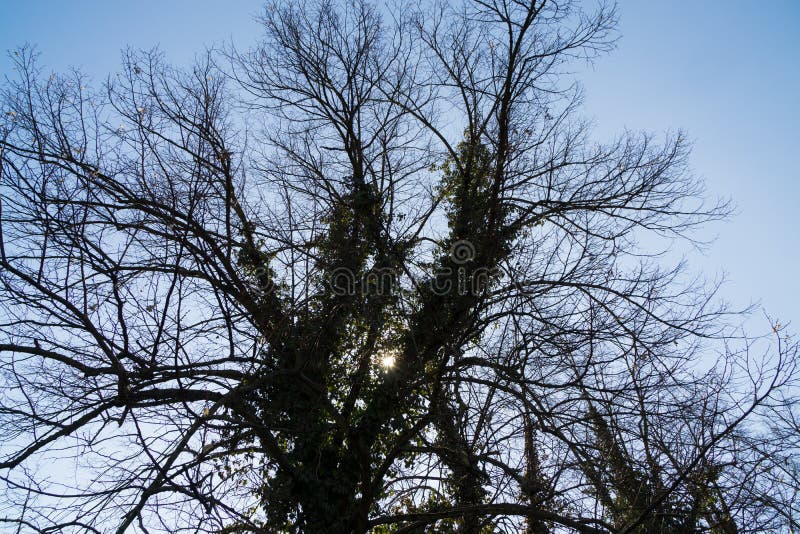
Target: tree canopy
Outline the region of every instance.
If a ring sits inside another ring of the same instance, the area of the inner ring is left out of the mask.
[[[671,246],[697,245],[694,230],[731,213],[728,202],[711,200],[687,165],[689,146],[680,132],[657,135],[629,131],[601,144],[580,116],[581,90],[569,69],[614,48],[616,16],[614,5],[548,0],[472,0],[391,6],[356,0],[318,0],[302,6],[290,2],[271,4],[263,11],[264,38],[250,50],[212,49],[189,69],[172,68],[158,52],[125,52],[122,71],[98,86],[79,73],[45,74],[28,48],[13,53],[18,74],[2,88],[0,132],[0,424],[0,525],[38,532],[439,532],[722,533],[789,531],[798,527],[797,345],[777,323],[766,337],[748,338],[735,329],[741,315],[722,304],[716,288],[662,253]]]

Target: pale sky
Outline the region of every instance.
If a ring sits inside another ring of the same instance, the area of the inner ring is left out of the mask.
[[[800,324],[800,279],[795,271],[800,263],[800,208],[796,205],[800,196],[800,102],[800,0],[745,1],[741,0],[621,0],[619,6],[621,39],[616,50],[579,75],[586,90],[585,114],[595,121],[598,139],[608,139],[625,128],[655,132],[683,129],[695,146],[691,161],[694,171],[706,180],[711,195],[733,198],[738,214],[729,222],[710,226],[704,236],[719,236],[705,255],[690,254],[691,265],[712,277],[725,270],[729,278],[722,295],[739,308],[757,300],[767,312],[785,324],[793,319],[796,333]],[[0,49],[8,50],[26,43],[37,44],[45,70],[61,70],[75,65],[99,81],[119,67],[120,49],[160,47],[174,65],[187,65],[204,46],[232,40],[241,48],[253,43],[261,31],[253,19],[264,3],[253,0],[191,0],[116,2],[93,0],[59,1],[3,0],[0,4]],[[0,58],[0,75],[10,75],[7,57]]]

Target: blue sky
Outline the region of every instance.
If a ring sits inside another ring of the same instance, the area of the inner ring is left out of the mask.
[[[621,39],[615,52],[597,61],[593,68],[580,76],[586,88],[586,111],[595,121],[600,137],[610,137],[623,128],[659,131],[682,128],[693,143],[692,169],[706,181],[710,194],[733,198],[738,213],[728,222],[709,226],[706,236],[718,238],[705,255],[691,254],[689,262],[711,275],[725,270],[729,280],[722,293],[737,306],[759,301],[766,312],[785,324],[794,318],[794,332],[800,324],[800,279],[796,273],[800,262],[800,206],[800,30],[800,2],[793,0],[746,1],[742,0],[702,0],[650,1],[622,0],[619,5]]]
[[[691,264],[712,276],[725,270],[729,280],[722,294],[739,307],[759,300],[764,309],[785,324],[795,318],[794,332],[800,324],[800,279],[795,271],[800,263],[800,209],[797,205],[800,198],[800,102],[800,0],[747,1],[743,0],[620,0],[619,5],[621,39],[616,50],[579,75],[586,90],[585,113],[595,121],[599,138],[608,138],[625,128],[657,132],[682,128],[694,144],[692,168],[706,180],[710,193],[734,199],[738,213],[730,222],[709,227],[705,236],[719,237],[705,255],[690,254]],[[174,64],[185,65],[205,46],[229,40],[246,47],[260,34],[254,19],[263,3],[255,0],[190,0],[115,2],[94,0],[58,1],[4,0],[0,5],[0,49],[7,50],[28,42],[38,46],[44,66],[55,71],[74,65],[99,80],[117,68],[122,47],[149,48],[158,45]],[[9,60],[0,57],[0,74],[9,74]]]

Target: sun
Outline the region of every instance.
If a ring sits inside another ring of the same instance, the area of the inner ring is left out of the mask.
[[[379,362],[381,367],[387,370],[394,368],[396,364],[396,358],[394,354],[388,353],[381,356]]]

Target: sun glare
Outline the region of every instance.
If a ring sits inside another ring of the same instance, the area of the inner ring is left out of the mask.
[[[384,354],[380,359],[380,365],[385,369],[390,369],[394,367],[396,362],[396,357],[392,354]]]

